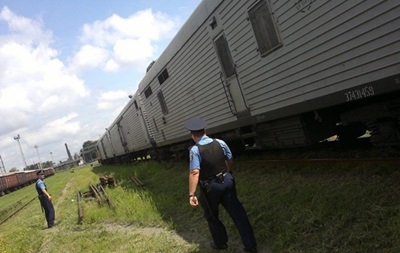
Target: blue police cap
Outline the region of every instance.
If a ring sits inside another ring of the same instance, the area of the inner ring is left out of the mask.
[[[38,175],[43,174],[44,174],[44,170],[38,170],[36,174]]]
[[[184,123],[184,127],[190,131],[197,132],[195,131],[200,131],[206,128],[207,124],[203,119],[199,118],[191,118]]]

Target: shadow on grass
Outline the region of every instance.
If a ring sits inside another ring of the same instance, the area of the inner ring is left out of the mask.
[[[268,167],[260,165],[248,166],[236,166],[235,174],[239,198],[247,211],[255,233],[261,252],[340,252],[344,253],[363,252],[397,252],[400,248],[400,214],[399,210],[400,206],[400,173],[396,167],[374,166],[330,166],[318,167],[282,166]],[[187,164],[170,164],[149,162],[135,165],[94,166],[93,172],[100,176],[112,175],[119,185],[126,189],[144,191],[151,197],[165,222],[171,223],[175,231],[185,240],[199,245],[197,252],[210,252],[209,242],[210,236],[201,208],[193,209],[188,205],[188,173]],[[226,252],[241,252],[242,246],[237,230],[231,220],[221,208],[221,219],[226,226],[229,237],[229,248]],[[139,189],[128,179],[132,175],[136,176],[146,185],[143,190]],[[271,245],[272,251],[266,248]]]
[[[172,222],[172,226],[178,235],[188,242],[197,244],[199,249],[193,252],[210,252],[210,248],[209,243],[211,239],[206,220],[203,217],[203,211],[201,207],[195,208],[190,207],[187,193],[188,191],[188,169],[186,164],[182,163],[177,163],[173,164],[149,162],[138,165],[128,165],[100,166],[92,168],[92,171],[99,176],[112,175],[119,186],[130,191],[144,191],[153,201],[162,217],[167,224]],[[223,252],[241,252],[243,247],[237,230],[230,218],[221,205],[220,211],[221,215],[221,220],[225,223],[229,237],[229,249]],[[144,188],[137,187],[129,178],[136,175],[144,184]]]

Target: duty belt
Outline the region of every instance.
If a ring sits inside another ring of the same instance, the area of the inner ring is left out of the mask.
[[[221,172],[217,174],[214,176],[208,178],[210,179],[202,180],[199,181],[200,185],[200,188],[202,188],[206,191],[204,192],[210,192],[212,190],[210,184],[209,184],[212,180],[216,180],[217,183],[222,184],[224,183],[224,179],[226,175],[229,172]]]
[[[228,172],[226,171],[222,171],[224,172],[219,172],[219,173],[213,176],[212,176],[205,180],[203,181],[208,181],[208,182],[214,179],[216,179],[220,182],[223,182],[224,178]]]

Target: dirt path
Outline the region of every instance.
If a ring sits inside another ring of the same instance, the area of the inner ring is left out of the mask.
[[[44,236],[43,243],[41,244],[39,252],[48,252],[49,250],[48,244],[49,246],[50,244],[52,234],[57,233],[60,231],[58,227],[56,226],[47,230],[44,234]],[[58,205],[66,198],[66,194],[71,186],[72,177],[67,183],[63,190],[61,195],[53,205],[56,212],[57,210]],[[44,225],[46,227],[47,227],[47,223],[45,220]],[[57,217],[57,213],[54,214],[56,214],[56,219]],[[57,218],[56,220],[56,225],[57,223]]]
[[[125,234],[134,236],[138,234],[148,237],[157,237],[158,235],[165,234],[176,242],[176,245],[184,245],[188,244],[187,238],[192,238],[196,241],[200,241],[201,247],[208,249],[208,238],[199,238],[199,235],[195,232],[189,232],[183,237],[174,231],[168,230],[164,228],[154,227],[140,227],[130,224],[106,223],[99,224],[91,228],[92,230],[101,232],[105,230],[109,232]],[[82,233],[82,231],[65,229],[65,226],[56,226],[50,229],[46,228],[43,234],[44,236],[43,241],[39,249],[39,252],[47,252],[54,251],[54,244],[52,240],[54,235],[60,233],[66,236],[69,234]],[[65,186],[60,197],[53,203],[56,211],[59,205],[64,202],[72,186],[73,178],[71,178]],[[229,249],[225,251],[226,253],[243,252],[241,242],[229,242]],[[259,250],[260,253],[269,253],[272,251],[260,245]],[[46,226],[47,222],[43,225]]]

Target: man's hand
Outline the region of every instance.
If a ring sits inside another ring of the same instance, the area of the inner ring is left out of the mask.
[[[193,207],[197,207],[199,204],[198,200],[196,196],[190,196],[189,199],[189,204]]]

